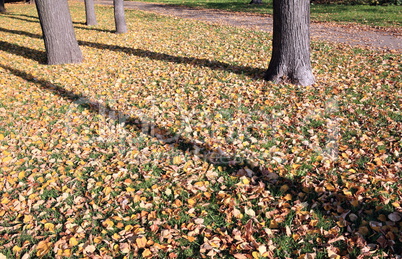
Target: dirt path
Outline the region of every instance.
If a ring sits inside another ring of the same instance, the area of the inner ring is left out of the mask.
[[[215,23],[244,27],[263,31],[272,32],[272,17],[268,16],[249,15],[208,9],[198,9],[180,6],[169,5],[154,3],[141,2],[125,1],[125,8],[154,12],[159,14],[199,20]],[[369,30],[359,26],[348,26],[336,25],[328,23],[311,23],[311,35],[313,40],[318,40],[349,44],[353,46],[361,46],[389,50],[395,52],[402,52],[402,37],[401,33],[382,31],[373,29]],[[95,0],[95,4],[112,5],[112,0]]]

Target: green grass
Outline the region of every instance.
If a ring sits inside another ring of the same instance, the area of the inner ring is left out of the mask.
[[[385,6],[353,5],[338,5],[334,4],[326,5],[321,5],[311,4],[311,17],[312,21],[327,22],[332,22],[355,23],[372,26],[389,27],[402,26],[402,6],[389,5]],[[245,12],[263,14],[272,14],[272,1],[265,0],[262,5],[249,5],[248,1],[242,0],[159,0],[139,0],[141,1],[162,3],[176,5],[180,5],[192,7],[212,9],[216,9],[235,12]]]

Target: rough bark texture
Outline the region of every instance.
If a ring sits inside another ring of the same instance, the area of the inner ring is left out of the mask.
[[[309,0],[273,0],[274,10],[273,16],[274,22],[272,57],[264,79],[278,83],[284,80],[288,80],[292,83],[306,86],[314,83],[314,78],[311,67],[310,58],[310,4]]]
[[[0,13],[6,13],[6,10],[4,0],[0,0]]]
[[[85,0],[85,5],[86,21],[86,25],[90,26],[95,25],[97,25],[97,23],[95,11],[94,1],[92,0]]]
[[[124,4],[124,0],[114,0],[114,14],[116,30],[116,33],[125,33],[127,32],[127,28],[125,19]]]
[[[70,14],[67,0],[36,0],[36,5],[38,13],[43,34],[47,57],[47,63],[50,64],[78,63],[82,62],[82,54],[77,42],[74,32],[74,30]]]
[[[262,4],[262,0],[250,0],[252,1],[248,4]]]

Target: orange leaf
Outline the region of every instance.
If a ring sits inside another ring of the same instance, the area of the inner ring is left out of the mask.
[[[139,249],[140,248],[145,248],[147,243],[147,240],[145,236],[143,236],[141,237],[136,239],[136,243]]]

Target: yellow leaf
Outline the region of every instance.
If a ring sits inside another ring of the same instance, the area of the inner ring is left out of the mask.
[[[148,249],[145,249],[142,254],[143,257],[146,258],[151,257],[152,256],[152,252]]]
[[[330,191],[335,191],[336,190],[334,186],[330,183],[325,183],[324,185],[327,190]]]
[[[26,223],[24,224],[28,223],[33,220],[33,216],[31,215],[25,215],[23,221],[23,223]]]
[[[4,138],[4,135],[2,134],[0,134],[0,140],[1,142]]]
[[[259,259],[260,257],[260,253],[256,251],[254,251],[253,250],[252,255],[254,259]]]
[[[98,244],[98,243],[102,242],[103,238],[99,236],[94,238],[94,243]]]
[[[12,160],[12,157],[10,156],[8,156],[2,159],[3,164],[4,163],[6,163]]]
[[[136,243],[138,247],[139,248],[145,248],[146,246],[147,240],[145,236],[140,237],[142,238],[138,238],[136,239]]]
[[[195,237],[191,236],[187,236],[185,237],[189,242],[193,242],[197,239]]]
[[[181,207],[182,206],[182,202],[180,200],[176,199],[174,202],[174,203],[177,207]]]
[[[194,206],[196,204],[196,200],[194,199],[190,199],[192,198],[188,199],[187,201],[190,206]]]
[[[133,192],[136,190],[134,188],[128,187],[126,189],[127,192]]]
[[[70,166],[73,166],[74,164],[71,160],[67,160],[69,161],[66,161],[66,164]]]
[[[178,165],[182,163],[182,160],[180,156],[175,156],[173,159],[173,164]]]
[[[278,224],[275,220],[271,220],[269,227],[270,228],[278,228]]]
[[[66,257],[71,257],[72,254],[71,249],[66,249],[64,250],[63,251],[63,256]]]
[[[336,222],[339,227],[346,227],[346,221],[342,219]]]
[[[37,251],[36,256],[38,257],[42,257],[47,254],[50,250],[52,245],[52,243],[47,240],[42,240],[44,241],[40,241],[37,246]]]
[[[78,244],[78,240],[74,237],[73,237],[69,239],[69,243],[70,247],[73,247],[77,245]]]
[[[16,245],[12,248],[12,250],[15,254],[19,253],[22,249],[22,248]]]
[[[351,205],[354,207],[357,207],[359,204],[358,200],[355,199],[351,201]]]
[[[292,195],[291,194],[287,194],[284,198],[284,200],[288,201],[291,200],[292,200]]]
[[[114,222],[109,219],[107,219],[101,224],[108,229],[113,228],[114,224]]]
[[[111,188],[107,186],[107,187],[104,188],[103,191],[105,195],[111,194],[109,193],[113,190]]]
[[[23,171],[19,172],[18,176],[19,180],[21,180],[25,178],[25,173],[26,172]]]
[[[47,231],[52,232],[54,232],[55,225],[52,223],[45,223],[44,225],[44,229]]]
[[[112,238],[116,240],[120,239],[120,235],[118,233],[114,233],[112,236]]]

